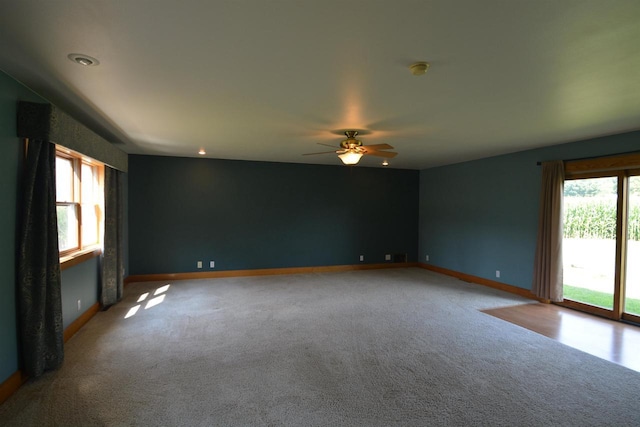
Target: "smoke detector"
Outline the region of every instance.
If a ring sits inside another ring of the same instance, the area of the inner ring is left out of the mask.
[[[96,66],[100,63],[97,59],[87,55],[74,53],[68,55],[68,58],[72,61],[80,65],[87,66]]]
[[[417,62],[409,66],[409,68],[411,72],[414,76],[425,75],[430,66],[431,65],[427,62]]]

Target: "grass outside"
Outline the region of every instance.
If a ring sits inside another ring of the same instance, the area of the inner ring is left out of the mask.
[[[609,294],[613,293],[613,286],[615,278],[615,264],[616,242],[612,239],[565,239],[563,241],[563,269],[564,283],[571,286]],[[628,241],[627,246],[626,293],[627,298],[640,299],[640,241]]]
[[[613,309],[613,294],[568,285],[564,284],[563,289],[564,298],[608,309]],[[626,298],[625,307],[624,311],[631,314],[640,315],[640,299]]]

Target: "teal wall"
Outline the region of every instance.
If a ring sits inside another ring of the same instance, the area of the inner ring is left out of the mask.
[[[385,254],[407,253],[409,261],[416,261],[418,228],[418,171],[355,167],[313,165],[149,156],[129,156],[129,274],[173,273],[209,270],[209,260],[215,260],[217,270],[227,270],[359,264],[359,255],[365,255],[365,263],[383,263]],[[202,259],[205,268],[198,270],[195,263]]]
[[[420,171],[419,222],[419,260],[426,263],[425,256],[429,255],[430,259],[428,263],[460,272],[498,281],[526,289],[531,289],[538,213],[541,169],[536,162],[548,160],[565,160],[621,153],[640,150],[640,132],[628,133],[527,151]],[[502,276],[497,280],[495,270],[500,270]]]
[[[0,145],[2,152],[0,159],[0,335],[0,384],[17,371],[19,366],[17,330],[16,283],[16,243],[17,203],[20,193],[19,187],[22,159],[22,143],[16,135],[16,110],[18,101],[48,102],[0,71]],[[87,309],[97,301],[98,283],[98,257],[62,272],[62,291],[63,321],[65,328]],[[77,312],[77,299],[82,299],[82,310]]]
[[[73,267],[63,270],[61,276],[62,307],[63,313],[63,326],[65,329],[83,313],[99,300],[99,262],[100,258],[95,257]],[[78,311],[78,300],[81,300],[81,307]]]

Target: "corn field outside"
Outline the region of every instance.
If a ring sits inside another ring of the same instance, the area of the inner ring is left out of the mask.
[[[564,238],[593,239],[616,239],[616,197],[611,195],[606,197],[564,197]],[[640,197],[631,196],[628,220],[628,240],[640,241]]]

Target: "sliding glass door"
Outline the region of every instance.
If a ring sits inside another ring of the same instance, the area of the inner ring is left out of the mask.
[[[613,311],[615,285],[616,257],[617,181],[617,177],[597,177],[592,178],[569,180],[565,181],[564,194],[564,228],[563,251],[564,298],[570,300]]]
[[[640,322],[640,170],[628,170],[602,174],[583,175],[566,179],[564,189],[563,292],[564,304],[615,319],[623,319]]]

